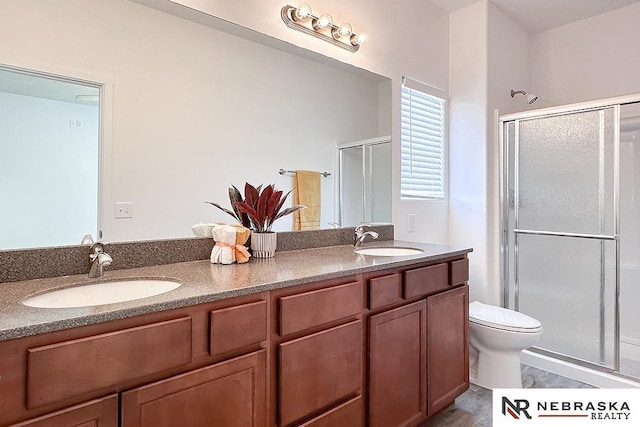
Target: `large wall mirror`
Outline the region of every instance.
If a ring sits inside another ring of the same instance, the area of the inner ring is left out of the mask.
[[[0,126],[1,150],[8,150],[6,131],[17,135],[12,146],[23,150],[22,157],[15,157],[11,176],[3,163],[0,169],[0,192],[13,191],[12,216],[0,217],[4,227],[14,231],[11,241],[0,230],[0,250],[78,244],[84,234],[101,232],[106,242],[190,237],[192,225],[201,222],[232,222],[232,218],[203,202],[212,200],[228,206],[227,188],[233,185],[272,183],[285,191],[295,186],[292,174],[279,175],[279,169],[328,171],[331,175],[322,179],[322,228],[338,221],[338,145],[389,134],[391,126],[391,83],[389,79],[280,42],[276,48],[271,38],[255,33],[246,38],[129,0],[98,2],[67,0],[60,2],[10,2],[5,13],[14,18],[0,29],[0,37],[13,42],[0,45],[0,98],[27,98],[21,117],[14,120],[13,127]],[[61,133],[43,131],[47,136],[39,141],[47,147],[26,146],[35,142],[23,132],[27,126],[35,133],[42,123],[31,125],[31,121],[58,120],[57,115],[35,107],[48,99],[43,94],[21,93],[6,88],[17,65],[40,73],[19,72],[19,77],[46,79],[48,68],[100,76],[112,84],[107,122],[98,109],[97,86],[55,76],[49,83],[68,84],[70,100],[49,99],[76,110],[60,112]],[[20,219],[41,238],[26,239],[27,233],[14,226]],[[292,230],[292,219],[287,217],[276,222],[275,231]],[[79,227],[70,229],[48,222],[56,216]],[[58,190],[72,190],[78,200],[65,201],[65,193]],[[95,126],[102,129],[104,147],[100,150]],[[123,203],[128,209],[126,216],[117,210]],[[83,223],[74,216],[81,212],[88,221]],[[78,85],[94,92],[79,93]],[[39,186],[41,195],[28,192]]]
[[[99,155],[100,149],[99,126],[99,87],[90,83],[0,66],[0,142],[0,198],[2,205],[0,212],[0,249],[12,249],[79,244],[85,234],[97,236],[99,232]]]

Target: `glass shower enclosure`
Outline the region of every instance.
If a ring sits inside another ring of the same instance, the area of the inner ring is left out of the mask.
[[[356,226],[362,223],[391,223],[391,202],[392,198],[391,175],[392,159],[391,140],[389,136],[338,145],[339,167],[339,222],[342,227]]]
[[[631,96],[501,116],[499,120],[501,146],[501,257],[504,306],[522,312],[541,321],[544,331],[534,351],[582,365],[605,371],[640,377],[640,370],[626,369],[625,360],[640,359],[625,349],[621,336],[626,324],[621,322],[621,287],[634,287],[638,284],[620,282],[625,235],[621,227],[621,202],[631,190],[621,185],[621,177],[635,173],[626,169],[620,153],[625,150],[621,130],[631,117],[640,117],[640,96]],[[640,266],[640,260],[629,251],[629,263]]]

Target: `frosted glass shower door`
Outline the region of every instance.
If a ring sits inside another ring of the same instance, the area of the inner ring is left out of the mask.
[[[549,352],[608,368],[616,368],[617,359],[616,326],[617,234],[615,216],[616,110],[612,107],[516,121],[505,123],[505,134],[508,139],[508,187],[509,193],[508,234],[509,278],[513,296],[511,303],[516,309],[541,321],[544,331],[536,347]]]

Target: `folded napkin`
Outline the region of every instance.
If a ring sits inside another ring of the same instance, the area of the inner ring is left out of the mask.
[[[195,236],[198,237],[207,237],[211,238],[212,236],[212,231],[213,227],[217,224],[209,223],[199,223],[192,226],[192,230]]]

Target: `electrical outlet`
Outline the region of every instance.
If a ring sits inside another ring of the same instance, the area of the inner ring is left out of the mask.
[[[408,214],[407,225],[407,232],[411,233],[414,232],[415,232],[415,228],[416,214]]]
[[[129,218],[133,218],[133,202],[115,202],[115,219]]]

